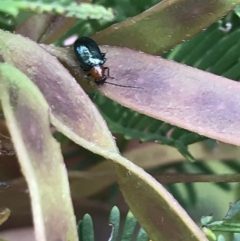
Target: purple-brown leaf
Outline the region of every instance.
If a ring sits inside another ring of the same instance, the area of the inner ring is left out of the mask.
[[[74,241],[78,240],[75,224],[76,221],[74,216],[66,170],[61,153],[60,146],[52,136],[50,129],[49,116],[49,108],[45,100],[37,87],[22,73],[17,68],[5,63],[0,65],[0,94],[3,110],[16,151],[22,171],[28,184],[31,198],[33,217],[35,227],[36,241],[61,240],[65,240]]]
[[[239,4],[240,4],[240,0],[173,0],[164,0],[155,5],[155,6],[136,16],[119,23],[115,24],[104,30],[94,35],[94,39],[100,44],[107,44],[113,46],[129,47],[130,48],[143,51],[147,53],[158,54],[169,49],[177,44],[187,40],[201,31],[205,29],[218,20]]]

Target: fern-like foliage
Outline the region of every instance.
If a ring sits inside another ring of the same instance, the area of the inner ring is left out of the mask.
[[[103,6],[86,3],[77,4],[76,2],[72,0],[50,1],[45,1],[15,0],[2,0],[0,6],[0,11],[14,16],[17,16],[20,10],[30,11],[37,13],[47,13],[54,14],[63,15],[67,17],[75,17],[79,19],[92,19],[110,21],[114,19],[114,15],[112,10],[104,8]]]
[[[230,204],[230,207],[226,215],[222,220],[218,221],[214,221],[212,222],[213,217],[212,215],[204,216],[201,218],[202,229],[206,235],[210,240],[219,241],[225,241],[227,240],[222,233],[222,232],[226,232],[233,233],[233,237],[232,241],[236,241],[239,240],[240,236],[240,225],[239,221],[240,207],[240,202],[239,199],[236,203],[232,204]],[[217,232],[218,234],[214,233]]]
[[[140,140],[142,142],[154,142],[162,144],[171,146],[177,148],[180,153],[188,160],[193,161],[194,157],[190,154],[187,148],[188,145],[196,142],[201,141],[206,139],[206,137],[197,134],[171,125],[142,114],[136,112],[120,105],[105,97],[99,94],[94,94],[92,98],[98,107],[102,115],[107,122],[111,132],[118,134],[122,134],[127,140],[136,139]]]
[[[238,81],[240,77],[240,71],[239,73],[240,64],[239,57],[240,45],[239,41],[240,35],[240,19],[236,14],[232,13],[224,19],[219,21],[208,28],[207,30],[196,36],[189,41],[177,46],[171,51],[165,54],[164,53],[164,57],[191,66],[219,75]]]
[[[149,239],[146,233],[142,228],[138,229],[138,230],[137,234],[135,231],[137,227],[137,221],[131,212],[129,211],[125,220],[125,222],[121,236],[119,233],[120,223],[120,212],[118,208],[117,207],[113,207],[110,214],[109,221],[110,224],[112,228],[112,230],[109,238],[108,241],[133,241],[131,240],[139,241],[148,241]],[[95,241],[94,233],[93,228],[93,222],[91,216],[88,214],[86,214],[83,219],[78,224],[78,228],[79,240],[84,241]],[[136,239],[133,239],[134,235],[136,235]]]

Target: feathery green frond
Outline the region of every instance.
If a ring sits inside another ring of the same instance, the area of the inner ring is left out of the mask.
[[[149,239],[145,231],[141,228],[136,231],[138,232],[135,232],[135,231],[137,227],[137,221],[131,212],[132,211],[129,211],[126,217],[125,222],[121,236],[119,231],[120,227],[120,213],[119,209],[115,206],[116,207],[113,207],[110,213],[109,222],[112,227],[112,229],[109,240],[107,241],[115,241],[119,240],[124,241],[132,241],[133,239],[133,235],[136,234],[137,238],[133,240],[138,241],[148,241]],[[78,226],[79,240],[84,241],[94,241],[93,221],[90,215],[86,214],[83,218],[78,224]]]
[[[105,97],[98,94],[94,96],[93,101],[95,102],[99,109],[101,113],[107,122],[109,127],[112,132],[118,134],[122,134],[127,140],[136,139],[140,140],[142,142],[155,142],[160,144],[167,145],[177,148],[180,153],[188,160],[193,161],[194,157],[190,153],[187,148],[188,145],[197,142],[207,139],[205,137],[197,134],[171,125],[147,116],[136,112],[120,105]]]
[[[15,0],[2,0],[0,6],[0,11],[10,14],[16,17],[20,10],[31,11],[37,13],[46,13],[63,15],[67,17],[75,17],[81,19],[94,19],[101,20],[110,21],[114,19],[114,15],[112,10],[104,8],[103,6],[86,3],[77,4],[76,2],[68,0],[69,1],[37,1]]]

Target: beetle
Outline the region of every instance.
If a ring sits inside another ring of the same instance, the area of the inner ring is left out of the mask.
[[[121,85],[113,83],[106,82],[107,78],[110,78],[115,79],[109,75],[109,67],[102,66],[105,64],[106,60],[105,56],[106,54],[101,52],[99,47],[95,41],[88,37],[82,37],[78,39],[77,39],[74,44],[74,50],[76,57],[80,63],[80,66],[82,70],[88,72],[87,76],[85,77],[87,78],[91,76],[94,80],[97,86],[101,86],[105,83],[106,83],[117,86],[124,87],[136,88],[140,88],[141,87],[137,87]]]
[[[80,67],[81,67],[83,71],[89,72],[87,76],[88,77],[92,76],[95,82],[98,86],[99,86],[103,85],[106,81],[107,78],[110,77],[109,72],[109,68],[103,66],[107,59],[105,57],[105,53],[101,52],[99,47],[95,41],[90,38],[86,37],[82,37],[78,39],[77,39],[74,44],[74,48],[75,54],[80,63]]]

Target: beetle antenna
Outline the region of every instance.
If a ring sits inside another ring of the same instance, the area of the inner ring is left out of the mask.
[[[111,85],[113,85],[121,87],[125,87],[139,89],[145,89],[141,87],[132,86],[122,85],[109,82],[104,82]]]

